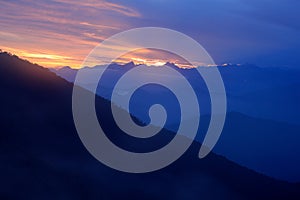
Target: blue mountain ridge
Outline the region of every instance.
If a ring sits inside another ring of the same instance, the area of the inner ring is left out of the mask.
[[[284,180],[295,181],[300,181],[300,148],[299,144],[300,138],[300,104],[300,93],[298,89],[300,85],[299,79],[300,75],[300,71],[292,69],[272,68],[264,68],[248,64],[243,65],[237,65],[217,66],[222,76],[226,90],[228,115],[221,137],[213,151],[239,164],[264,174]],[[158,103],[163,105],[168,112],[168,118],[165,127],[172,131],[176,131],[180,122],[180,112],[178,103],[174,94],[165,88],[154,85],[148,85],[142,87],[135,92],[131,99],[130,113],[137,117],[146,123],[149,123],[148,111],[151,105]],[[202,142],[209,123],[210,109],[210,97],[204,82],[195,69],[181,69],[171,63],[165,63],[169,66],[183,74],[193,87],[199,100],[201,113],[200,128],[196,139],[200,142]],[[137,66],[132,62],[124,65],[114,63],[110,65],[104,73],[99,83],[97,93],[101,97],[110,100],[114,86],[123,74]],[[56,74],[71,82],[74,82],[77,70],[65,67],[57,70],[53,70]],[[97,66],[93,68],[87,67],[83,69],[91,73],[95,70],[101,70],[102,66]],[[95,80],[88,80],[84,85],[86,89],[89,89],[89,84],[95,84]],[[119,91],[120,95],[126,94],[126,86]],[[211,70],[208,68],[202,68],[202,70]],[[159,78],[160,75],[153,74]],[[145,75],[141,74],[141,78]]]

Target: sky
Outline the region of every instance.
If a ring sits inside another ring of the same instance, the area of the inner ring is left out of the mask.
[[[46,67],[56,67],[69,66],[75,68],[79,68],[84,59],[94,47],[107,38],[119,32],[133,28],[151,26],[169,28],[184,33],[199,42],[210,54],[217,64],[228,63],[250,63],[266,67],[272,66],[300,68],[300,15],[300,2],[296,0],[184,0],[146,0],[142,1],[130,0],[85,0],[46,0],[0,0],[0,48],[15,54],[30,61]],[[173,59],[167,56],[162,57],[160,52],[143,51],[134,53],[134,58],[138,60],[145,60],[149,62],[157,57],[154,63],[165,62]],[[127,59],[119,59],[125,62],[131,57],[127,55]]]

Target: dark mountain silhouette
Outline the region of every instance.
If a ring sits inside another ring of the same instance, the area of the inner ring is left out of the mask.
[[[5,53],[0,53],[0,69],[1,107],[0,122],[1,120],[0,171],[1,182],[0,199],[300,199],[300,185],[276,180],[249,170],[212,153],[204,159],[200,160],[197,156],[200,144],[195,141],[188,151],[177,161],[171,165],[159,171],[145,174],[129,174],[116,171],[105,166],[93,158],[83,146],[76,132],[72,119],[71,100],[72,84],[60,78],[53,73],[46,69]],[[130,149],[131,140],[125,136],[118,137],[120,130],[116,127],[109,110],[110,102],[97,96],[96,100],[97,110],[101,109],[101,113],[103,117],[99,117],[104,129],[109,130],[108,137],[121,145],[128,145]],[[170,139],[171,132],[164,130],[158,135],[163,139]],[[151,149],[152,145],[140,145],[144,150]],[[155,139],[151,141],[155,144],[161,140]]]

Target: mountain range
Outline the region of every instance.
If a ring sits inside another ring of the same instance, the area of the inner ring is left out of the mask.
[[[195,141],[186,153],[178,161],[163,169],[155,172],[143,174],[129,174],[114,170],[100,163],[89,154],[82,144],[76,132],[72,117],[71,101],[73,85],[49,70],[7,53],[0,53],[0,68],[1,108],[0,119],[1,123],[0,170],[1,183],[0,194],[0,199],[139,199],[229,199],[300,199],[300,183],[291,183],[274,179],[241,166],[221,156],[212,153],[204,159],[197,158],[200,143]],[[107,136],[117,144],[129,147],[136,151],[140,148],[146,150],[169,138],[174,132],[164,129],[150,143],[139,140],[135,141],[120,132],[113,119],[110,109],[111,102],[97,95],[96,100],[96,111],[101,110],[100,122],[105,130],[108,130]],[[240,129],[247,125],[263,124],[267,121],[252,118],[238,113],[229,113],[228,115],[239,119],[243,118],[247,119],[238,125]],[[230,121],[226,126],[229,132],[233,122]],[[237,151],[242,151],[238,147],[230,146]]]
[[[228,100],[228,109],[231,111],[243,113],[249,116],[286,122],[300,125],[300,105],[299,107],[300,94],[297,89],[300,85],[300,70],[282,68],[260,67],[250,64],[239,65],[231,64],[219,66],[217,67],[222,76],[226,91]],[[126,72],[136,66],[133,62],[131,62],[123,65],[115,63],[111,64],[105,72],[105,76],[102,80],[101,85],[102,89],[107,87],[107,90],[111,90],[117,80]],[[205,95],[203,90],[207,89],[204,83],[199,77],[196,69],[182,69],[171,63],[166,63],[166,65],[170,66],[178,71],[186,77],[190,81],[196,92]],[[69,67],[64,67],[57,69],[50,69],[55,73],[70,82],[74,82],[78,69],[73,69]],[[80,71],[89,71],[93,74],[93,70],[98,70],[104,67],[102,65],[92,67],[85,67]],[[98,91],[99,96],[110,99],[109,93],[108,91],[102,92]],[[96,81],[94,80],[85,80],[87,81],[81,85],[85,85],[88,90],[90,84]],[[209,68],[203,67],[199,67],[203,70],[209,70]],[[208,110],[203,112],[207,114]],[[156,74],[155,76],[160,76]]]

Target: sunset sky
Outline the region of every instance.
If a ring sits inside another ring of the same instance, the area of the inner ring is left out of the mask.
[[[85,1],[79,0],[13,0],[9,1],[0,0],[0,48],[46,67],[55,67],[70,66],[78,69],[83,60],[94,47],[106,38],[121,31],[139,27],[152,26],[170,28],[185,33],[199,42],[210,54],[218,65],[225,62],[240,63],[251,63],[266,66],[299,67],[300,59],[300,17],[299,13],[300,4],[298,0],[179,0],[150,0],[140,1],[128,0],[124,1],[118,0],[109,1],[101,0],[89,0]],[[144,61],[157,63],[165,61],[172,61],[172,58],[158,52],[143,51],[134,53],[134,61]]]

